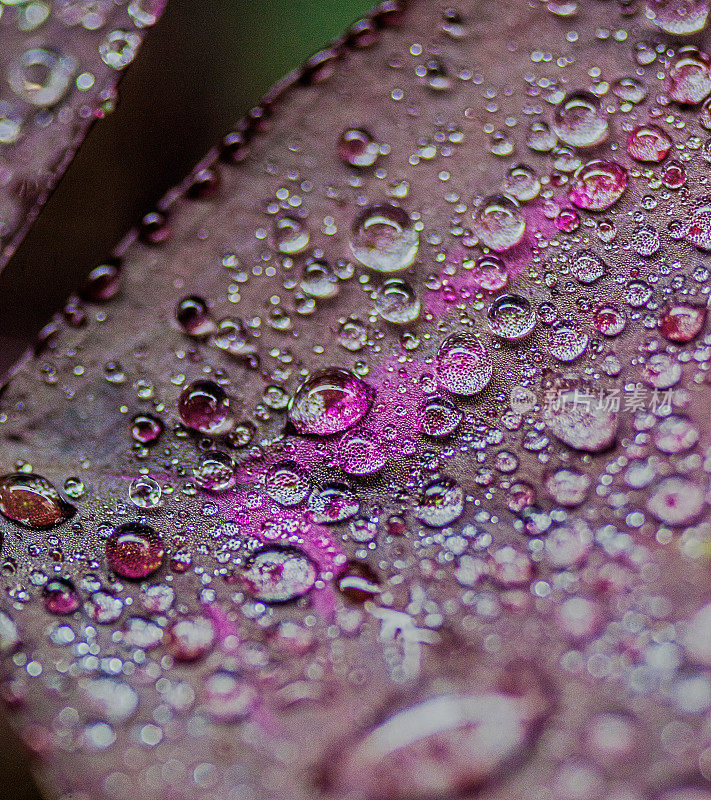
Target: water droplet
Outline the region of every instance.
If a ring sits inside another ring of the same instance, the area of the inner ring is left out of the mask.
[[[520,242],[525,232],[526,224],[517,202],[513,199],[504,195],[493,195],[483,200],[474,214],[474,231],[481,242],[487,247],[495,251],[500,252],[508,250]]]
[[[77,500],[85,496],[86,488],[82,480],[77,477],[68,477],[64,484],[64,492],[68,497]]]
[[[445,437],[454,432],[461,423],[464,415],[452,402],[445,398],[430,398],[423,403],[418,411],[417,420],[418,430],[425,435],[435,438]]]
[[[660,422],[654,433],[654,444],[662,452],[669,454],[676,454],[685,452],[693,448],[700,438],[700,432],[688,418],[671,414]]]
[[[498,256],[492,255],[485,255],[476,260],[472,273],[472,280],[475,286],[480,289],[491,292],[499,291],[507,285],[508,281],[508,273],[505,264]]]
[[[285,460],[272,465],[265,475],[265,491],[271,498],[281,505],[287,507],[298,505],[306,499],[310,490],[309,478],[306,470],[294,461],[290,460]]]
[[[580,282],[586,284],[590,284],[601,278],[605,273],[606,268],[604,263],[601,258],[591,251],[584,250],[577,253],[573,258],[570,264],[570,270],[572,275]]]
[[[71,614],[79,608],[81,601],[79,596],[74,586],[70,581],[61,578],[57,578],[49,581],[44,587],[42,592],[44,607],[50,613],[58,615],[64,615]]]
[[[373,599],[380,593],[380,581],[375,571],[366,562],[350,559],[339,579],[338,584],[339,592],[351,602],[360,604]]]
[[[8,82],[15,93],[21,100],[39,107],[48,107],[56,105],[65,95],[70,85],[72,77],[76,69],[76,64],[73,59],[41,48],[32,48],[24,53],[9,66],[7,74]]]
[[[275,245],[281,253],[289,255],[295,255],[305,250],[309,243],[310,239],[310,235],[308,230],[304,223],[300,220],[287,216],[276,220],[274,224],[274,237]]]
[[[202,488],[209,491],[218,492],[227,491],[235,486],[237,478],[234,460],[226,453],[215,450],[202,455],[198,463],[193,467],[193,473],[196,483]]]
[[[561,324],[553,329],[550,333],[548,339],[548,349],[553,357],[562,362],[570,362],[580,357],[586,350],[589,340],[588,335],[583,331],[571,325]]]
[[[344,521],[356,515],[360,509],[360,501],[351,488],[344,484],[337,482],[330,482],[312,492],[309,496],[307,505],[312,522],[319,524],[326,523],[334,523]]]
[[[345,473],[351,475],[368,475],[379,471],[387,462],[387,456],[381,442],[381,437],[377,436],[372,432],[360,430],[346,433],[340,441],[338,447],[338,456],[339,464]]]
[[[88,275],[79,293],[82,298],[88,302],[103,303],[117,295],[121,285],[121,270],[118,260],[98,265]]]
[[[554,402],[544,404],[544,420],[549,431],[562,442],[577,450],[594,453],[604,450],[612,444],[616,437],[618,425],[618,416],[613,407],[600,402],[591,390],[587,390],[583,387],[562,385]]]
[[[637,104],[642,102],[647,97],[647,89],[643,82],[636,78],[632,77],[623,77],[613,82],[612,87],[612,92],[621,99],[627,102]]]
[[[0,513],[9,520],[29,528],[38,529],[52,528],[69,520],[75,514],[75,509],[61,498],[55,487],[46,479],[38,475],[31,474],[13,473],[0,478]]]
[[[687,176],[685,167],[679,162],[672,160],[667,163],[664,167],[661,175],[661,179],[665,187],[674,190],[680,189],[685,185]]]
[[[353,167],[364,168],[373,166],[381,154],[380,145],[375,141],[370,133],[362,129],[345,129],[340,138],[338,144],[338,155],[343,162]]]
[[[612,306],[604,305],[596,310],[593,319],[593,325],[598,332],[603,335],[609,337],[614,337],[620,334],[626,328],[626,317],[620,310]]]
[[[629,133],[626,146],[628,154],[638,162],[659,163],[666,157],[673,143],[667,133],[655,125],[648,123],[636,127]]]
[[[174,622],[167,631],[167,648],[175,660],[183,663],[196,661],[206,656],[212,648],[216,639],[216,633],[214,625],[210,619],[203,615],[185,617]]]
[[[141,413],[133,417],[131,427],[131,436],[135,441],[145,445],[150,445],[156,443],[163,431],[164,426],[162,422],[156,418],[150,415]]]
[[[205,434],[218,435],[229,431],[234,423],[231,413],[230,401],[224,389],[214,382],[207,380],[199,380],[191,384],[182,391],[178,404],[178,410],[182,421],[187,427]]]
[[[415,514],[418,520],[430,527],[440,528],[449,525],[461,515],[464,509],[464,492],[460,485],[450,478],[438,478],[431,481],[423,490],[415,509]]]
[[[453,333],[441,343],[437,353],[436,372],[439,385],[456,395],[471,396],[479,393],[488,385],[494,371],[487,348],[473,335],[467,332]]]
[[[342,432],[353,426],[367,414],[373,402],[374,392],[371,387],[348,370],[333,367],[318,372],[306,379],[296,391],[289,406],[288,417],[299,433],[325,436]]]
[[[657,389],[667,389],[677,384],[681,377],[682,372],[680,364],[667,353],[656,353],[647,360],[642,372],[642,376],[646,383]]]
[[[304,268],[300,284],[299,283],[300,290],[310,297],[322,300],[330,299],[336,296],[339,291],[339,283],[338,278],[327,262],[321,259],[313,259],[308,261]]]
[[[205,338],[216,333],[217,327],[211,316],[206,302],[203,298],[196,296],[189,296],[184,298],[178,303],[175,314],[178,323],[185,334],[195,338]]]
[[[565,507],[575,507],[581,505],[586,498],[591,483],[590,478],[586,475],[571,469],[563,468],[548,476],[546,480],[546,487],[553,499],[559,504]]]
[[[672,476],[662,480],[657,486],[647,501],[647,510],[661,523],[675,527],[689,524],[699,517],[704,505],[704,497],[702,488],[681,476]]]
[[[594,211],[604,210],[612,206],[623,194],[627,185],[627,173],[624,167],[613,161],[593,160],[581,166],[576,172],[572,180],[569,196],[572,203],[579,208]]]
[[[709,11],[709,5],[708,0],[647,0],[647,14],[663,32],[682,36],[697,33],[705,27]]]
[[[248,717],[258,701],[258,694],[256,688],[239,675],[224,669],[218,669],[206,677],[204,681],[202,701],[205,709],[209,717],[218,723],[235,723]]]
[[[419,316],[421,308],[420,302],[413,288],[405,280],[398,278],[390,278],[375,290],[374,298],[376,311],[383,319],[394,324],[404,325],[415,321]]]
[[[419,237],[411,222],[409,215],[402,208],[389,204],[380,204],[367,207],[354,222],[350,244],[351,250],[358,261],[365,266],[382,273],[396,272],[407,268],[413,263],[417,255],[419,244]]]
[[[520,164],[511,168],[508,172],[502,187],[504,193],[520,202],[527,202],[536,198],[539,194],[541,190],[541,183],[538,177],[532,168],[524,164]]]
[[[660,331],[665,338],[676,343],[686,343],[694,339],[702,331],[706,321],[707,312],[705,307],[688,305],[679,303],[668,306],[662,312],[660,319]]]
[[[685,105],[695,105],[702,102],[711,92],[711,61],[705,53],[692,46],[681,48],[673,59],[667,74],[666,88],[670,98],[677,103]]]
[[[356,352],[363,349],[367,343],[368,339],[368,331],[366,327],[360,320],[355,317],[350,317],[340,323],[338,333],[338,343],[345,349],[352,352]]]
[[[267,603],[282,603],[294,600],[308,593],[315,584],[317,577],[316,566],[305,554],[295,549],[287,548],[266,548],[256,553],[240,574],[240,581],[244,591],[255,600]]]
[[[608,126],[607,117],[598,98],[586,91],[578,91],[568,94],[556,109],[554,117],[554,129],[558,137],[563,143],[575,147],[590,147],[605,141],[608,135]]]
[[[509,294],[500,296],[495,299],[488,311],[488,321],[489,329],[494,336],[511,342],[520,340],[531,334],[536,324],[536,315],[527,299],[518,295]]]
[[[157,481],[147,476],[142,476],[133,480],[129,486],[128,494],[131,501],[136,507],[148,509],[156,508],[160,505],[162,496],[162,490]]]
[[[106,541],[106,556],[109,567],[117,574],[126,579],[141,580],[156,572],[162,566],[164,554],[164,547],[160,536],[152,527],[139,523],[127,523],[115,529]]]
[[[557,137],[545,121],[539,120],[532,123],[529,129],[527,139],[527,144],[529,148],[537,152],[549,152],[557,145]]]

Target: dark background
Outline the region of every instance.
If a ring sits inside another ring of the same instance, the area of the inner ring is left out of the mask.
[[[182,180],[195,164],[276,81],[327,44],[374,5],[375,0],[213,0],[209,2],[169,0],[164,16],[148,34],[140,53],[123,78],[116,110],[96,125],[26,239],[0,277],[0,373],[11,364],[89,270],[107,256],[122,237],[170,187]]]
[[[265,92],[276,81],[330,41],[373,6],[373,0],[211,0],[169,0],[164,16],[147,36],[140,53],[122,80],[116,111],[96,125],[23,244],[0,277],[0,373],[14,361],[90,269],[106,257],[121,238],[171,186],[182,180],[195,164]],[[0,800],[39,800],[21,756],[0,719]]]

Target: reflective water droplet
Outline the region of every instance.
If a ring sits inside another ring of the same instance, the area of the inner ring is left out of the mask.
[[[485,255],[477,259],[472,270],[472,280],[475,286],[480,289],[491,292],[499,291],[507,285],[509,276],[504,262],[497,256],[493,255]]]
[[[449,525],[461,515],[464,509],[464,493],[462,487],[451,478],[438,478],[433,480],[423,489],[415,509],[415,514],[418,520],[430,527],[440,528]]]
[[[689,524],[699,517],[704,505],[704,495],[701,487],[680,476],[672,476],[661,480],[647,501],[647,510],[660,522],[674,527]]]
[[[381,154],[380,145],[374,139],[370,133],[362,129],[345,129],[340,138],[338,144],[338,155],[343,162],[353,167],[364,168],[373,166]]]
[[[80,296],[88,302],[102,303],[112,299],[119,291],[121,284],[121,270],[118,261],[102,263],[94,268],[86,278],[79,292]]]
[[[417,420],[418,431],[426,435],[435,438],[445,437],[454,432],[461,423],[464,415],[453,403],[445,398],[431,398],[424,402],[418,411]]]
[[[531,334],[536,324],[536,315],[527,299],[518,295],[501,295],[495,299],[488,311],[488,323],[489,329],[494,336],[511,342],[520,340]]]
[[[212,648],[216,639],[216,631],[213,623],[207,616],[199,615],[191,617],[185,617],[174,622],[167,631],[167,647],[173,658],[180,662],[194,662],[206,656]]]
[[[593,453],[603,451],[612,444],[616,437],[618,425],[618,415],[613,405],[600,402],[591,390],[584,387],[563,384],[557,389],[554,401],[544,404],[543,417],[547,428],[556,438],[575,449]]]
[[[197,338],[204,338],[217,332],[217,327],[211,316],[206,302],[203,298],[196,296],[189,296],[184,298],[178,303],[175,314],[178,323],[185,334]]]
[[[86,488],[82,480],[77,477],[68,477],[64,484],[64,493],[69,497],[76,500],[82,498],[85,494]]]
[[[417,255],[419,244],[419,237],[407,212],[397,206],[389,204],[380,204],[367,207],[354,222],[350,247],[353,254],[360,263],[378,272],[389,273],[405,269],[413,263]]]
[[[527,202],[536,198],[539,194],[541,190],[541,184],[540,180],[532,168],[524,164],[519,164],[511,168],[508,172],[502,187],[504,193],[520,202]]]
[[[677,384],[681,377],[682,372],[680,364],[667,353],[656,353],[647,360],[642,372],[642,376],[646,383],[655,388],[660,389],[667,389]]]
[[[202,700],[204,709],[212,720],[222,723],[235,723],[248,717],[258,701],[258,694],[256,688],[242,677],[235,673],[224,669],[218,669],[204,679]]]
[[[676,454],[688,451],[697,443],[700,437],[699,431],[688,418],[675,415],[671,415],[661,421],[654,432],[654,444],[662,452],[670,454]]]
[[[350,559],[338,581],[339,592],[351,602],[360,604],[377,597],[380,592],[380,581],[375,571],[366,562]]]
[[[694,47],[682,47],[672,60],[667,74],[666,83],[666,88],[670,98],[677,103],[685,105],[695,105],[702,102],[711,92],[711,61],[707,54]]]
[[[182,421],[187,427],[205,434],[218,435],[229,431],[234,422],[231,412],[230,400],[223,388],[213,381],[205,380],[198,380],[186,387],[181,393],[178,404],[178,410]]]
[[[356,352],[363,349],[367,343],[368,339],[368,331],[365,325],[356,317],[350,317],[340,323],[338,331],[338,342],[343,348],[352,352]]]
[[[104,591],[98,591],[91,594],[85,604],[84,609],[91,620],[99,624],[110,624],[119,619],[123,610],[124,604],[120,598]]]
[[[689,35],[700,32],[705,27],[709,12],[709,0],[647,0],[647,14],[663,32],[675,35]]]
[[[245,592],[255,600],[268,603],[282,603],[294,600],[308,593],[313,587],[317,578],[316,566],[305,554],[295,549],[287,548],[266,548],[256,553],[240,574],[240,582]]]
[[[163,431],[164,427],[162,422],[156,418],[150,415],[141,413],[133,417],[131,425],[131,436],[135,441],[145,445],[150,445],[156,443]]]
[[[604,210],[612,206],[623,194],[627,185],[627,173],[624,167],[613,161],[594,160],[582,165],[576,172],[572,180],[569,195],[571,202],[579,208],[594,211]]]
[[[660,331],[665,338],[676,343],[686,343],[693,340],[702,331],[706,321],[707,311],[705,307],[678,303],[666,307],[662,312],[660,319]]]
[[[620,310],[612,306],[605,305],[596,310],[593,319],[593,327],[601,334],[608,337],[614,337],[620,334],[626,328],[626,317]]]
[[[0,477],[0,513],[9,520],[29,528],[38,529],[50,529],[65,522],[75,515],[75,509],[61,498],[55,487],[46,479],[38,475],[17,473]]]
[[[122,525],[115,529],[106,541],[106,556],[109,567],[117,574],[126,579],[141,580],[156,572],[162,566],[164,554],[164,548],[160,535],[152,528],[144,524],[132,522]]]
[[[436,364],[436,372],[439,385],[456,395],[471,396],[479,393],[488,385],[494,371],[487,348],[474,336],[467,332],[453,333],[443,341],[438,350]]]
[[[638,162],[659,163],[666,157],[673,143],[668,134],[659,127],[648,123],[636,127],[629,133],[626,146],[628,154]]]
[[[408,324],[415,321],[419,316],[421,308],[420,302],[413,288],[405,280],[398,278],[391,278],[376,289],[374,294],[375,308],[378,314],[385,320],[394,324]]]
[[[156,508],[160,505],[162,496],[162,490],[160,485],[154,479],[147,476],[142,476],[133,480],[129,486],[128,494],[131,501],[136,507],[148,509]]]
[[[24,53],[9,66],[7,74],[8,82],[15,93],[21,100],[39,107],[49,107],[57,104],[65,95],[69,87],[76,68],[74,59],[40,48],[32,48]]]
[[[564,468],[548,476],[546,480],[546,487],[553,499],[559,504],[565,507],[575,507],[581,505],[587,496],[591,482],[589,476],[571,469]]]
[[[308,261],[304,268],[301,281],[299,285],[301,290],[310,297],[323,300],[329,299],[335,297],[339,291],[339,283],[338,278],[327,262],[320,259],[314,259]]]
[[[305,469],[292,460],[285,460],[272,465],[265,475],[265,491],[271,498],[281,505],[287,507],[298,505],[306,499],[310,490],[310,484],[308,475]]]
[[[74,586],[70,581],[59,578],[50,580],[44,587],[42,591],[44,607],[50,613],[58,615],[64,615],[71,614],[79,608],[81,601],[79,595]]]
[[[493,195],[483,200],[474,214],[474,231],[481,243],[493,250],[499,252],[508,250],[520,242],[525,232],[526,225],[524,217],[516,201],[504,195]]]
[[[557,145],[557,137],[546,122],[539,120],[532,123],[529,129],[527,139],[527,144],[529,148],[537,152],[549,152]]]
[[[235,464],[231,457],[226,453],[216,450],[201,455],[199,462],[193,467],[193,473],[196,483],[202,488],[209,491],[218,492],[227,491],[235,486],[237,478]]]
[[[360,501],[351,488],[344,484],[336,482],[330,482],[313,491],[309,496],[307,504],[311,520],[316,524],[333,523],[344,521],[356,515],[360,509]]]
[[[298,219],[286,216],[276,220],[274,224],[274,237],[275,245],[280,252],[289,255],[294,255],[299,253],[306,249],[310,240],[310,234],[304,222]]]
[[[379,471],[387,462],[387,455],[382,443],[382,438],[369,431],[358,430],[346,433],[340,441],[338,447],[338,458],[339,464],[345,473],[351,475],[368,475]]]
[[[613,82],[612,87],[612,92],[621,99],[627,102],[637,104],[642,102],[647,97],[647,89],[643,82],[636,78],[632,77],[623,77]]]
[[[334,367],[320,371],[306,379],[297,389],[289,405],[288,418],[299,433],[325,436],[344,431],[359,422],[369,412],[374,396],[373,389],[350,371]]]
[[[570,270],[572,275],[580,282],[586,284],[590,284],[601,278],[605,273],[606,268],[604,263],[601,258],[591,251],[585,250],[577,252],[570,263]]]
[[[578,91],[568,94],[556,109],[554,116],[554,129],[559,139],[566,144],[575,147],[590,147],[605,141],[608,135],[608,127],[607,116],[598,98],[586,91]]]
[[[679,162],[673,160],[665,164],[661,175],[661,179],[665,187],[674,190],[680,189],[685,185],[687,176],[685,167]]]
[[[550,333],[548,339],[548,350],[553,357],[562,362],[570,362],[580,357],[586,350],[589,340],[588,335],[583,331],[571,325],[561,324],[553,329]]]

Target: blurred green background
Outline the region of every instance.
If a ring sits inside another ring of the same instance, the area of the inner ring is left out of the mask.
[[[143,47],[121,83],[116,111],[96,125],[22,246],[0,277],[0,371],[10,365],[91,268],[110,253],[116,243],[169,188],[184,178],[194,165],[275,82],[329,42],[373,6],[373,0],[269,0],[251,3],[244,0],[214,0],[208,3],[191,0],[169,0],[164,16],[147,37]],[[0,731],[5,747],[0,760],[0,799],[40,800],[21,757],[0,720]]]
[[[214,0],[208,3],[191,0],[168,0],[164,16],[145,39],[144,46],[122,80],[116,111],[96,125],[24,243],[0,277],[0,371],[9,365],[90,269],[110,253],[115,244],[170,187],[180,181],[196,163],[265,92],[275,82],[329,42],[374,5],[374,0],[266,0],[260,3],[243,0]]]

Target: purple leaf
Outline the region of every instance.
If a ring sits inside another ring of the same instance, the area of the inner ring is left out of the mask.
[[[118,4],[108,0],[89,3],[60,0],[52,4],[13,2],[0,6],[0,188],[0,270],[6,264],[71,160],[93,122],[111,111],[116,101],[116,88],[121,72],[134,59],[147,28],[154,24],[162,12],[165,0],[139,0]]]

